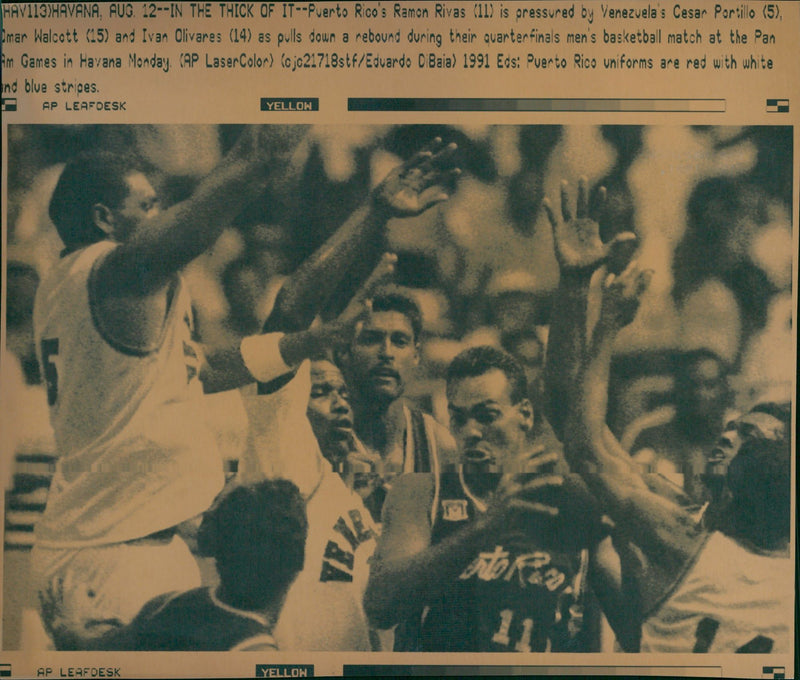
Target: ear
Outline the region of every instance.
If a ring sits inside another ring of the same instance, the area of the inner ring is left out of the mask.
[[[534,423],[534,412],[533,407],[529,399],[524,398],[519,402],[517,403],[516,407],[521,417],[521,426],[524,432],[528,432],[532,430]]]
[[[345,346],[340,346],[334,347],[332,351],[334,362],[337,366],[344,370],[349,369],[351,356],[350,351],[350,345]]]
[[[95,226],[96,226],[109,236],[113,234],[114,226],[114,217],[112,211],[105,205],[101,203],[94,204],[91,210],[92,220]]]

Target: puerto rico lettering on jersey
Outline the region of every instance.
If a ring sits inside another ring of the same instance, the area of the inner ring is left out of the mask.
[[[566,577],[563,572],[552,566],[545,570],[551,561],[550,554],[541,550],[516,556],[513,560],[509,559],[510,553],[498,545],[493,552],[481,552],[478,556],[458,577],[462,580],[467,580],[473,577],[485,581],[491,581],[501,579],[509,581],[516,577],[520,586],[524,588],[527,584],[546,587],[549,591],[555,591],[565,582]]]

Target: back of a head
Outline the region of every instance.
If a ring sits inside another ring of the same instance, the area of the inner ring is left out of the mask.
[[[237,487],[204,517],[198,538],[201,553],[215,557],[222,587],[230,604],[245,610],[262,610],[280,600],[303,567],[305,556],[305,545],[308,529],[305,504],[297,487],[287,479],[264,480],[256,485]]]
[[[750,413],[764,413],[773,417],[783,425],[783,438],[788,441],[791,431],[791,402],[782,402],[764,401],[757,404],[750,409]]]
[[[502,371],[505,375],[511,388],[511,403],[517,403],[527,397],[527,382],[523,368],[515,358],[507,352],[487,345],[465,349],[452,360],[447,370],[446,377],[448,391],[454,382],[464,378],[480,376],[494,369]]]
[[[99,203],[112,209],[118,207],[130,192],[125,179],[131,174],[144,168],[131,155],[102,151],[80,153],[67,162],[56,185],[49,204],[49,215],[66,247],[71,250],[103,240],[107,235],[93,222],[93,207]]]
[[[732,514],[727,520],[736,535],[743,537],[761,548],[770,549],[783,546],[789,540],[791,513],[791,449],[788,440],[754,439],[745,441],[730,464],[727,474],[727,482],[732,498],[728,511]]]
[[[383,312],[392,311],[400,313],[407,317],[411,325],[414,335],[414,341],[419,343],[422,330],[422,317],[420,309],[410,292],[397,285],[387,285],[379,288],[372,297],[371,306],[373,312]]]

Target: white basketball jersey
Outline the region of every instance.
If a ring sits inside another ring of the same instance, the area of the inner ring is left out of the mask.
[[[283,477],[293,481],[306,499],[309,526],[304,567],[291,587],[274,631],[280,650],[326,651],[371,651],[369,626],[361,604],[369,572],[368,560],[375,549],[377,530],[360,496],[348,487],[323,456],[306,415],[311,386],[310,361],[304,361],[289,382],[278,391],[265,395],[249,394],[245,400],[250,422],[250,447],[240,466],[240,480],[248,484],[263,478]]]
[[[716,532],[709,537],[694,564],[672,593],[653,615],[646,620],[642,628],[641,652],[689,652],[732,653],[738,652],[789,653],[793,650],[794,610],[794,563],[789,557],[764,555],[751,552],[723,534]]]
[[[327,651],[370,651],[372,646],[367,618],[363,610],[362,600],[369,572],[368,561],[375,549],[377,530],[360,497],[348,488],[337,473],[332,470],[325,472],[319,486],[306,505],[309,526],[304,567],[289,591],[274,632],[280,650]]]
[[[216,443],[202,416],[202,386],[199,379],[200,349],[191,339],[192,317],[189,293],[179,279],[173,292],[160,339],[150,348],[128,348],[110,338],[92,306],[89,281],[94,265],[116,245],[105,240],[64,257],[40,286],[35,303],[34,327],[37,350],[47,386],[50,415],[60,458],[43,518],[37,527],[37,542],[44,547],[80,547],[130,540],[171,527],[207,509],[223,485],[223,470]]]

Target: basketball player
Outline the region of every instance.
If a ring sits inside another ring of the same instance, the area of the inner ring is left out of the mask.
[[[307,526],[305,504],[296,487],[286,480],[266,480],[252,487],[240,486],[235,488],[204,516],[199,535],[202,553],[215,558],[220,581],[218,586],[196,588],[190,591],[165,593],[148,602],[129,625],[111,632],[90,645],[91,649],[121,651],[277,651],[272,630],[290,585],[303,566]],[[54,595],[51,601],[60,599]]]
[[[192,336],[191,301],[178,273],[181,268],[211,245],[244,200],[254,196],[269,169],[285,166],[300,137],[295,129],[277,134],[265,129],[248,128],[216,168],[202,180],[190,198],[161,212],[156,193],[142,167],[129,158],[105,152],[77,155],[63,170],[50,201],[49,213],[65,246],[62,257],[37,292],[34,319],[36,344],[46,383],[51,420],[60,457],[43,518],[39,523],[32,561],[40,591],[45,594],[54,578],[74,585],[63,597],[59,627],[88,640],[129,621],[147,600],[162,592],[199,586],[200,574],[191,553],[176,532],[177,525],[206,509],[223,485],[222,467],[211,432],[206,429],[200,414],[202,353]]]
[[[147,600],[160,593],[196,587],[200,581],[198,567],[175,527],[206,509],[223,485],[222,466],[211,434],[205,427],[197,405],[201,392],[233,388],[256,379],[269,382],[307,355],[309,334],[252,336],[237,346],[205,355],[193,340],[190,300],[177,272],[207,248],[248,198],[254,197],[268,173],[287,167],[303,129],[283,126],[279,128],[247,128],[234,147],[187,200],[161,213],[155,191],[141,168],[125,158],[109,154],[80,155],[65,167],[51,200],[50,214],[66,247],[63,258],[39,290],[35,314],[37,349],[47,384],[52,420],[61,457],[42,522],[38,526],[33,561],[39,591],[45,598],[54,579],[72,584],[56,604],[57,628],[87,641],[128,622]],[[424,151],[391,173],[369,207],[345,223],[344,236],[360,234],[387,220],[386,194],[406,210],[422,209],[446,196],[436,182],[442,176],[433,153]],[[309,265],[298,276],[278,310],[287,318],[307,301],[301,295],[316,271]],[[358,247],[337,232],[317,263],[321,268],[345,261]]]
[[[385,504],[383,531],[373,562],[364,603],[373,624],[383,629],[398,624],[395,649],[405,651],[589,651],[581,620],[588,565],[588,545],[600,541],[599,516],[593,515],[587,500],[553,471],[559,455],[531,448],[527,435],[534,423],[524,371],[512,356],[489,346],[466,349],[452,361],[447,374],[448,407],[460,457],[456,470],[404,475],[396,480]]]
[[[599,316],[589,343],[577,401],[576,419],[567,444],[586,481],[622,533],[641,551],[645,559],[638,573],[620,582],[623,597],[628,597],[630,616],[640,616],[642,652],[674,652],[751,653],[791,652],[793,643],[793,610],[794,566],[789,556],[791,490],[788,410],[760,404],[725,431],[709,467],[725,479],[723,511],[715,513],[717,527],[708,527],[674,498],[653,488],[605,425],[609,369],[613,343],[620,328],[632,321],[638,307],[639,298],[649,282],[650,272],[640,271],[635,261],[616,277],[602,268],[593,280],[592,295],[601,298]],[[778,419],[781,409],[787,418]]]
[[[248,466],[249,473],[270,476],[287,471],[303,483],[309,525],[305,565],[289,592],[274,633],[281,649],[312,651],[368,651],[378,648],[377,636],[372,636],[361,604],[368,571],[368,561],[373,552],[378,531],[358,494],[347,485],[339,473],[350,450],[352,418],[345,385],[340,372],[330,361],[303,361],[289,381],[272,394],[256,396],[250,403],[253,430],[255,463]],[[374,287],[393,271],[396,258],[387,254],[338,320],[343,333],[337,338],[329,337],[329,350],[349,344]],[[319,333],[327,324],[313,326],[307,333]],[[318,356],[324,347],[320,345],[312,356]]]
[[[455,444],[449,432],[429,415],[407,404],[402,397],[413,372],[419,363],[420,339],[422,320],[420,310],[410,294],[398,287],[387,287],[376,292],[360,329],[350,346],[339,358],[346,377],[354,413],[354,430],[365,451],[360,457],[370,464],[371,470],[366,476],[370,491],[365,493],[365,502],[376,522],[380,522],[383,502],[391,481],[396,475],[407,472],[432,472],[441,460],[455,460]]]

